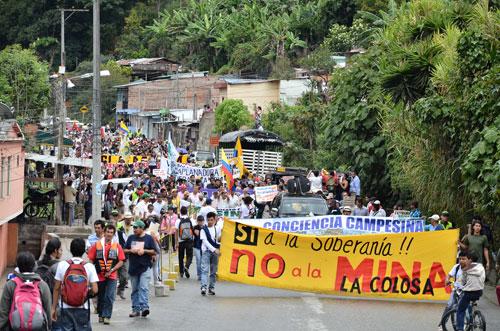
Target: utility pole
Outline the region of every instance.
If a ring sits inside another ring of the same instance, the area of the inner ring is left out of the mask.
[[[92,128],[93,136],[92,145],[93,149],[92,162],[92,220],[95,221],[101,218],[101,206],[102,202],[101,191],[101,181],[102,177],[101,170],[101,139],[100,135],[101,121],[101,108],[100,63],[101,59],[100,52],[100,0],[93,0],[93,106],[93,124]]]
[[[66,110],[65,101],[66,103],[66,80],[64,77],[66,68],[65,67],[65,21],[76,12],[89,11],[84,9],[60,9],[61,19],[61,56],[59,69],[60,79],[57,85],[58,89],[57,106],[59,120],[57,134],[57,145],[58,147],[57,160],[61,161],[63,157],[63,148],[65,128]],[[62,181],[63,171],[63,165],[59,163],[55,167],[55,175],[58,195],[55,201],[55,224],[60,225],[63,219],[62,207],[63,185]],[[55,121],[57,112],[55,110],[53,120],[54,134],[56,128]],[[65,12],[72,12],[66,19],[65,17]]]

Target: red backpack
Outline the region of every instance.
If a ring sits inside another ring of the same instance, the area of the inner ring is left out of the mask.
[[[86,262],[82,262],[79,264],[74,263],[72,259],[66,261],[69,265],[64,277],[62,284],[62,301],[68,305],[75,307],[78,307],[83,305],[87,299],[88,291],[88,276],[85,267]]]
[[[38,285],[40,281],[36,280],[32,282],[30,281],[23,281],[23,279],[17,277],[12,280],[16,283],[16,287],[14,291],[12,303],[9,314],[9,318],[10,326],[12,330],[26,331],[30,330],[45,330],[47,319],[43,307],[40,290]]]

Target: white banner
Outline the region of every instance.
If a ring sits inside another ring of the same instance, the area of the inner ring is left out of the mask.
[[[271,202],[278,193],[278,186],[276,185],[273,185],[269,186],[258,186],[254,188],[256,200],[258,203],[267,202]]]
[[[209,168],[195,167],[180,163],[174,161],[168,160],[169,171],[169,175],[173,175],[179,178],[183,178],[188,179],[192,174],[196,177],[202,177],[208,179],[212,175],[217,178],[222,177],[222,171],[220,165],[215,167]]]
[[[424,220],[413,218],[395,218],[381,217],[359,216],[335,215],[326,215],[324,216],[301,217],[291,218],[257,219],[238,219],[237,222],[269,229],[277,231],[315,235],[361,234],[376,233],[393,233],[424,232]]]

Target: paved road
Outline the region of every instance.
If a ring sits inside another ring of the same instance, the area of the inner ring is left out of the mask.
[[[129,318],[130,299],[122,300],[117,297],[111,326],[98,325],[96,315],[92,315],[94,330],[137,330],[144,329],[148,331],[161,330],[252,330],[313,330],[317,331],[330,330],[376,331],[381,330],[406,330],[410,331],[437,330],[437,322],[441,315],[444,304],[394,302],[344,299],[312,294],[249,286],[233,283],[221,282],[217,284],[215,297],[201,297],[197,282],[192,279],[181,279],[175,291],[170,291],[170,297],[151,299],[151,315],[147,318]],[[480,303],[480,308],[486,317],[488,330],[500,330],[500,308],[490,300],[484,296]]]

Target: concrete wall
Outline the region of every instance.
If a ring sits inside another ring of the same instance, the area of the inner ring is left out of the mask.
[[[303,94],[311,89],[310,85],[310,81],[307,79],[296,79],[292,80],[280,80],[280,99],[282,104],[289,105],[295,105],[300,97],[302,97]]]
[[[19,223],[18,245],[17,247],[18,251],[29,251],[34,254],[37,260],[40,256],[43,244],[43,238],[45,238],[45,226],[40,224],[33,224],[25,222],[23,223]]]
[[[273,81],[259,82],[236,84],[228,84],[227,89],[227,99],[237,99],[242,100],[245,105],[247,106],[249,111],[253,114],[256,107],[260,105],[265,112],[268,109],[272,102],[280,102],[280,81]]]
[[[212,151],[216,148],[210,146],[210,137],[215,126],[215,112],[209,112],[203,114],[200,121],[199,132],[199,138],[197,144],[197,150],[206,151]]]
[[[218,81],[218,77],[214,76],[204,77],[171,79],[157,80],[135,86],[128,87],[128,108],[132,109],[149,110],[158,110],[163,108],[172,109],[183,109],[181,108],[191,109],[195,106],[202,109],[204,104],[210,104],[213,108],[217,104],[221,102],[222,97],[218,89],[214,88],[214,84]]]

